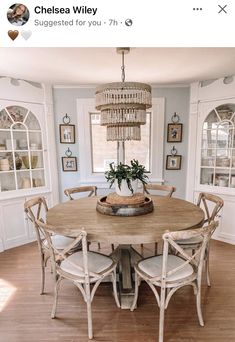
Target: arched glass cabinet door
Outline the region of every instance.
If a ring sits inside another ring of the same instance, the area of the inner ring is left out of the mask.
[[[8,106],[0,111],[0,191],[10,191],[31,188],[45,187],[44,151],[43,143],[41,127],[37,118],[31,111],[24,107],[18,106]]]
[[[216,186],[226,188],[235,188],[235,104],[226,104],[214,108],[208,115],[203,123],[202,134],[201,149],[200,184],[205,185]]]

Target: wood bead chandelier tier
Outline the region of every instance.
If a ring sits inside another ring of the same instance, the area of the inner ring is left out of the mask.
[[[152,106],[151,101],[151,87],[147,84],[136,82],[125,82],[125,76],[124,55],[130,52],[130,48],[118,48],[116,52],[122,54],[122,82],[110,83],[99,86],[96,89],[96,109],[101,111],[101,125],[107,126],[107,141],[116,141],[137,140],[141,140],[141,134],[140,125],[146,124],[146,110]]]

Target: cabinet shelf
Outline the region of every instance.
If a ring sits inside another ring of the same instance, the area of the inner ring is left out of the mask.
[[[200,167],[200,186],[210,186],[218,188],[234,188],[235,184],[235,140],[235,110],[234,105],[232,109],[230,105],[223,105],[212,110],[206,117],[202,125],[202,130],[200,154],[200,159],[199,163]]]
[[[37,171],[42,171],[45,169],[43,168],[34,168],[32,169],[25,169],[15,170],[1,171],[0,169],[0,174],[7,173],[14,173],[14,172],[18,173],[22,172]]]
[[[206,147],[201,148],[202,151],[211,150],[235,150],[235,147],[221,147],[215,146],[217,147],[212,147],[204,148]]]
[[[18,149],[16,150],[0,150],[0,153],[6,153],[11,152],[11,153],[15,152],[17,153],[26,152],[26,153],[30,151],[30,152],[34,153],[32,152],[43,152],[43,150],[41,149],[33,150],[35,149],[24,150],[26,149],[22,150],[24,149],[20,150],[22,149]]]
[[[0,111],[0,120],[1,126],[0,130],[1,140],[1,147],[5,147],[6,149],[0,151],[0,190],[3,194],[4,191],[14,191],[16,192],[26,188],[31,189],[35,187],[45,187],[46,183],[45,154],[46,150],[44,145],[43,132],[40,122],[35,114],[26,108],[19,106],[10,106]]]
[[[38,130],[34,129],[25,130],[21,129],[8,129],[0,128],[0,133],[1,131],[4,132],[11,132],[11,130],[14,134],[14,132],[18,132],[27,133],[25,132],[34,133],[41,133],[41,130],[37,129]]]

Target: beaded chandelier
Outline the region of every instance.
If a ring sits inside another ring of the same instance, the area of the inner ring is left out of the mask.
[[[151,87],[147,84],[136,82],[125,82],[125,76],[124,55],[130,52],[130,48],[118,48],[116,52],[122,54],[122,82],[104,84],[96,88],[96,109],[101,111],[101,126],[107,126],[107,141],[116,141],[137,140],[141,140],[141,134],[140,125],[146,124],[146,109],[151,108]]]

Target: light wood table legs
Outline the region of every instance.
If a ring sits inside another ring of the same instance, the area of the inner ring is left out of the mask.
[[[133,268],[132,266],[138,261],[142,259],[142,257],[135,249],[130,246],[132,245],[119,245],[118,249],[119,249],[120,254],[119,267],[119,288],[121,307],[123,309],[130,309],[131,306],[133,302],[134,296],[134,281]]]

